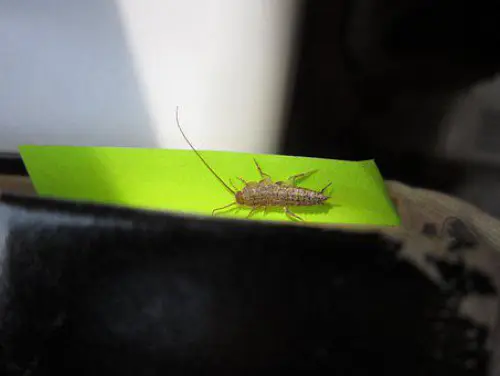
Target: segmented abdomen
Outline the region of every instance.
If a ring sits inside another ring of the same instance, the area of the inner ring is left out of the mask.
[[[268,206],[284,207],[291,206],[310,206],[319,205],[328,199],[328,197],[319,192],[304,188],[282,185],[275,183],[271,184],[262,184],[248,185],[242,190],[244,205],[253,207]]]

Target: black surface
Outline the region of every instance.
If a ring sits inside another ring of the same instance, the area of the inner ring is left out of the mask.
[[[486,330],[457,315],[455,302],[464,296],[461,290],[440,289],[413,265],[399,258],[395,244],[385,242],[379,236],[238,221],[176,217],[165,214],[8,196],[3,198],[10,208],[9,227],[0,277],[0,301],[3,313],[0,325],[0,373],[10,375],[23,375],[27,368],[37,375],[69,374],[73,375],[258,374],[269,370],[285,375],[297,370],[307,374],[364,375],[484,375],[489,358],[485,348]],[[474,276],[483,289],[486,282]],[[0,207],[0,218],[7,210]]]
[[[0,175],[15,175],[28,176],[26,168],[19,154],[11,153],[13,154],[0,153]]]

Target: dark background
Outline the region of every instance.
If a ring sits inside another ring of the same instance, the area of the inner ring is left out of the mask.
[[[500,206],[494,199],[494,193],[486,200],[482,191],[500,180],[498,168],[464,160],[455,160],[435,152],[441,122],[453,100],[476,84],[493,79],[500,66],[500,27],[498,23],[500,2],[453,0],[430,1],[350,0],[305,0],[301,20],[301,35],[297,42],[299,59],[292,103],[281,151],[286,154],[348,159],[375,159],[385,178],[399,180],[409,184],[459,195],[479,205],[487,211],[500,213]]]

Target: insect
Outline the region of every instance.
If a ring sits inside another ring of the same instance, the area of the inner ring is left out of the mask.
[[[212,215],[219,211],[234,206],[246,207],[251,209],[247,217],[248,218],[260,209],[278,208],[282,208],[289,219],[304,221],[289,209],[290,206],[312,206],[323,205],[330,197],[325,195],[325,191],[331,184],[331,182],[319,191],[296,186],[297,181],[317,171],[313,170],[308,172],[297,174],[290,177],[285,181],[280,181],[274,182],[270,176],[262,170],[258,163],[254,158],[254,162],[261,177],[260,181],[247,182],[243,178],[237,177],[244,185],[243,189],[239,190],[231,188],[210,166],[201,155],[194,147],[182,130],[179,119],[177,106],[176,111],[176,123],[183,137],[190,147],[209,170],[229,192],[233,195],[235,200],[231,203],[222,207],[213,210]]]

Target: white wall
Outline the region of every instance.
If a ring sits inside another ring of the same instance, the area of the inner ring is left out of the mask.
[[[184,130],[198,148],[259,152],[274,152],[287,92],[287,76],[290,72],[292,38],[295,30],[297,2],[293,0],[50,0],[39,1],[0,0],[0,151],[16,151],[18,145],[30,143],[43,144],[96,145],[187,148],[175,125],[175,107],[179,105]]]

